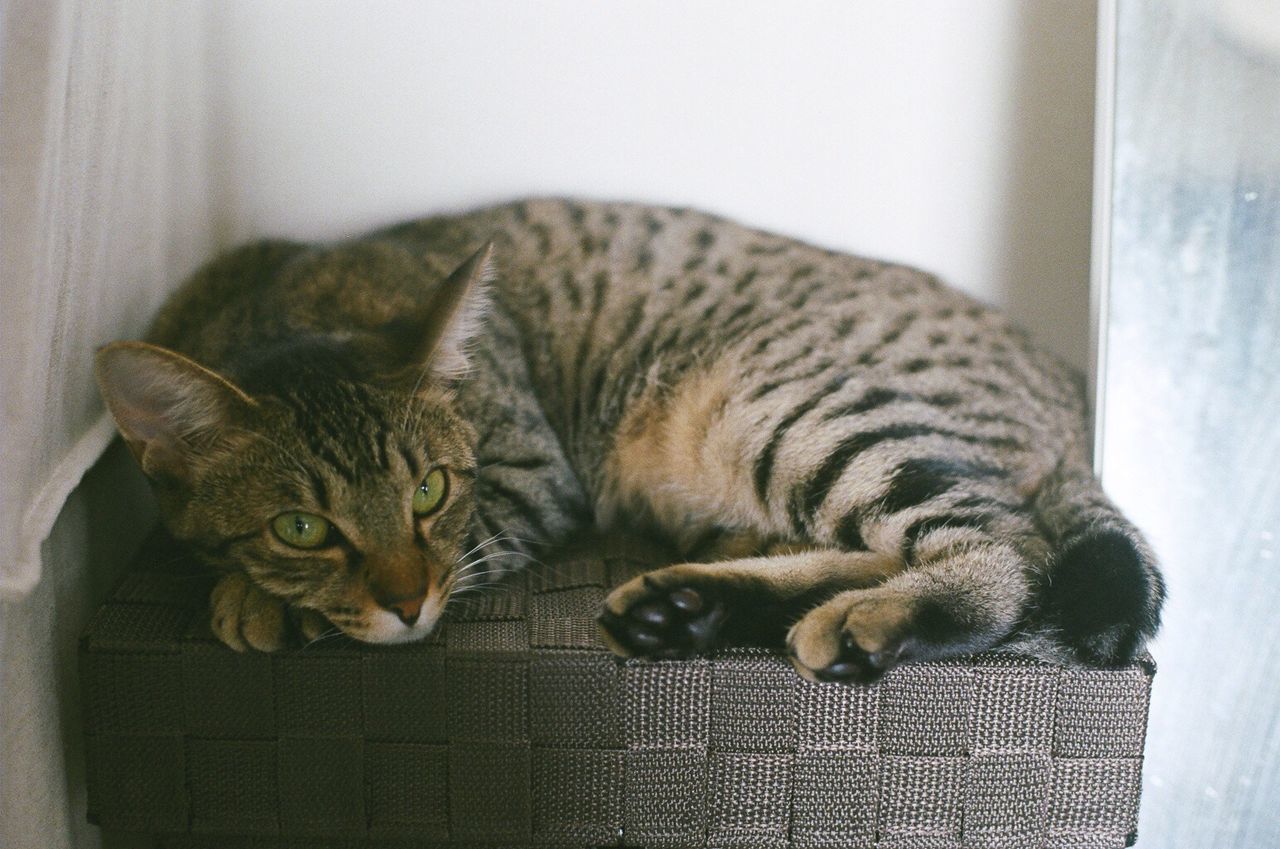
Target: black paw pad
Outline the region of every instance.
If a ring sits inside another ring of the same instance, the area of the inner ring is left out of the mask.
[[[841,650],[836,660],[824,668],[814,671],[816,676],[820,681],[840,682],[871,683],[877,681],[890,669],[897,665],[901,659],[901,645],[876,652],[867,652],[861,648],[851,634],[843,633],[841,640]]]
[[[634,655],[661,659],[682,658],[705,653],[714,648],[727,614],[727,607],[723,602],[713,601],[700,591],[688,586],[663,590],[646,577],[645,584],[650,593],[620,614],[605,609],[597,619],[612,638]]]

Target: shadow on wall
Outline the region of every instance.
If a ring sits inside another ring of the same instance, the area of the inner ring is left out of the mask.
[[[1041,341],[1082,367],[1086,358],[1094,45],[1094,5],[1073,0],[988,0],[982,3],[815,4],[799,15],[780,15],[773,3],[686,3],[677,14],[656,15],[644,4],[547,3],[503,8],[442,0],[430,5],[375,3],[378,12],[296,4],[218,3],[211,18],[211,151],[215,160],[214,211],[221,235],[233,241],[264,235],[317,238],[351,235],[401,218],[537,193],[685,203],[825,245],[922,266],[977,296],[1004,306]]]
[[[1096,19],[1095,4],[1071,2],[1038,2],[1017,5],[1017,50],[1012,92],[1011,146],[1005,154],[1008,164],[999,239],[1008,248],[1000,254],[1003,264],[997,277],[1005,286],[997,298],[1020,326],[1035,329],[1037,339],[1075,364],[1088,367],[1090,254]]]

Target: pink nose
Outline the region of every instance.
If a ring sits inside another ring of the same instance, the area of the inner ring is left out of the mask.
[[[416,598],[384,604],[385,608],[394,613],[407,626],[413,626],[419,618],[422,607],[426,599],[426,593]]]

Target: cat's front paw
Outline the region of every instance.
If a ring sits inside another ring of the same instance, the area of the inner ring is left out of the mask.
[[[260,589],[241,573],[232,573],[221,578],[213,589],[210,599],[211,625],[214,634],[232,649],[242,652],[251,649],[268,652],[278,650],[286,645],[294,625],[307,641],[316,638],[329,627],[324,617],[314,611],[289,609],[284,602]]]
[[[845,591],[811,610],[792,628],[787,637],[788,655],[802,677],[812,681],[874,682],[896,665],[912,658],[915,642],[912,636],[914,606],[911,599],[893,591],[878,589]]]
[[[672,566],[639,576],[618,587],[610,594],[598,619],[605,642],[615,653],[624,657],[681,658],[708,652],[715,646],[728,613],[727,605],[699,567]]]

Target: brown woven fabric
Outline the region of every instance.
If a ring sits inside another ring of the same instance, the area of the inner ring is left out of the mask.
[[[653,663],[616,661],[599,643],[592,619],[607,589],[656,561],[656,553],[614,542],[531,571],[454,613],[432,641],[404,647],[368,647],[339,638],[275,655],[236,654],[214,642],[206,622],[207,581],[160,550],[150,550],[96,616],[82,641],[81,655],[89,768],[90,818],[108,829],[156,833],[172,849],[247,847],[501,846],[802,847],[1119,847],[1134,840],[1151,662],[1112,671],[1056,667],[1006,653],[900,668],[872,687],[804,682],[781,657],[758,650],[730,650],[710,659]]]

